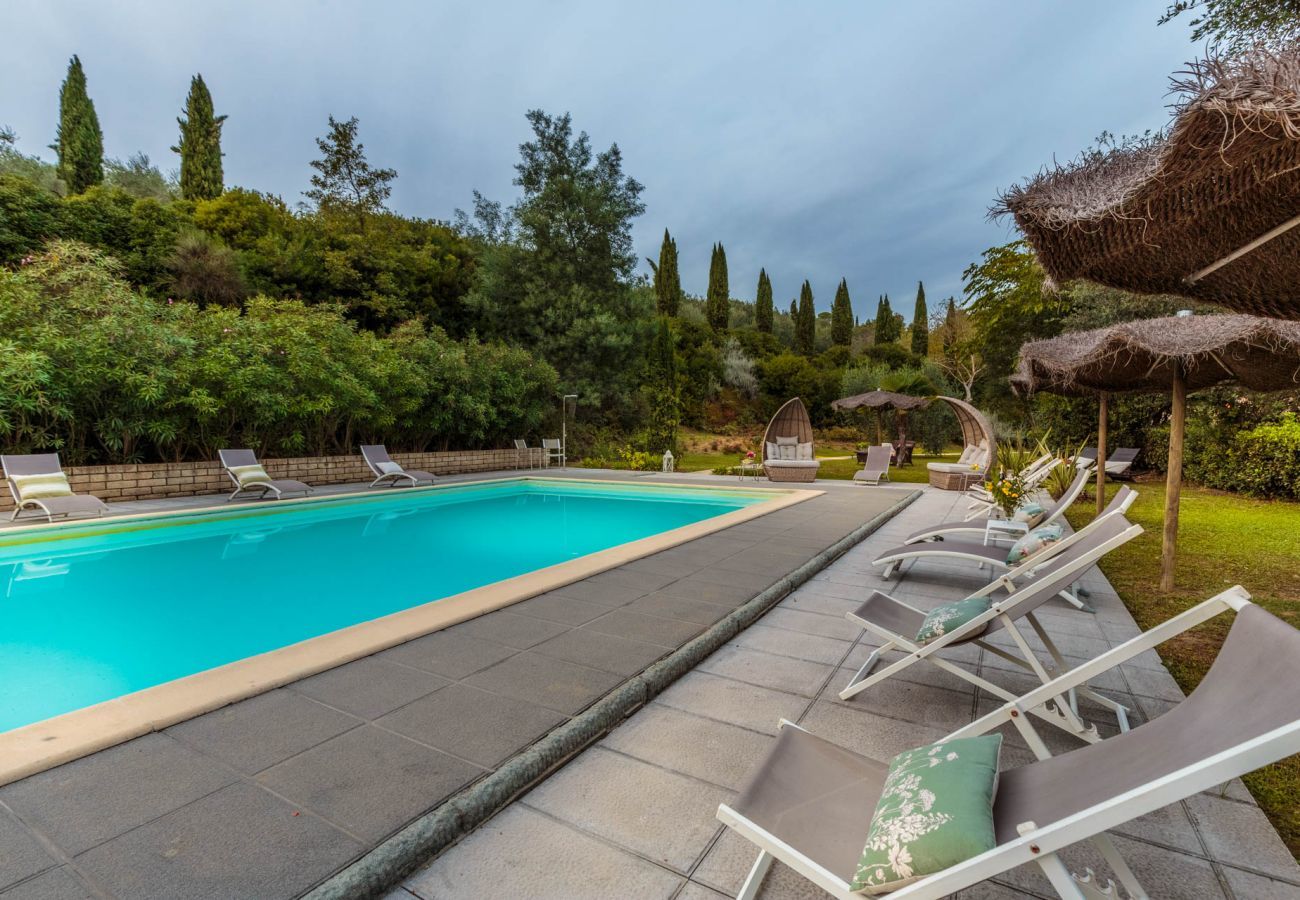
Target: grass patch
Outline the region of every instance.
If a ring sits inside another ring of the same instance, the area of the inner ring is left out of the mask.
[[[675,468],[680,472],[711,471],[721,467],[739,466],[743,454],[731,453],[689,451],[677,458]],[[851,480],[855,472],[862,469],[853,452],[830,449],[817,454],[821,463],[817,479]],[[951,462],[956,456],[943,457],[915,454],[912,466],[890,468],[889,478],[892,483],[924,483],[928,481],[927,462],[945,460]]]
[[[1254,500],[1197,487],[1184,486],[1181,497],[1175,591],[1163,596],[1158,589],[1164,482],[1136,484],[1139,495],[1128,516],[1146,530],[1142,535],[1107,555],[1099,565],[1144,631],[1230,586],[1242,583],[1256,603],[1294,626],[1300,627],[1300,503]],[[1244,781],[1293,854],[1300,860],[1300,755],[1246,775]],[[1232,615],[1222,615],[1160,646],[1158,652],[1183,691],[1190,692],[1207,672],[1230,627]],[[1079,503],[1066,516],[1076,529],[1093,518],[1093,503]],[[1109,486],[1108,495],[1118,488]]]

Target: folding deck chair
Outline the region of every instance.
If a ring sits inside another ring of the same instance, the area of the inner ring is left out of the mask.
[[[409,481],[409,486],[414,486],[420,482],[431,483],[437,480],[437,476],[432,473],[416,470],[407,470],[393,460],[384,445],[361,445],[360,450],[369,468],[377,476],[369,486],[373,488],[385,482],[394,487],[403,479]]]
[[[35,508],[52,523],[55,516],[67,517],[85,515],[102,516],[108,509],[107,505],[97,497],[72,493],[57,477],[64,475],[57,453],[41,454],[0,455],[0,466],[15,505],[11,520],[15,522],[23,511]],[[52,493],[48,482],[53,475],[58,483],[57,490],[69,491],[61,494]],[[43,490],[38,488],[37,482],[42,482]]]
[[[1036,460],[1019,473],[1026,493],[1026,498],[1032,493],[1037,491],[1050,474],[1062,462],[1049,452]],[[965,517],[967,521],[992,514],[998,508],[991,492],[985,489],[982,482],[971,485],[966,491],[971,500]]]
[[[1300,631],[1251,603],[1243,588],[1234,587],[988,714],[944,740],[984,734],[1011,722],[1034,751],[1036,762],[1001,772],[992,804],[996,846],[989,851],[888,893],[899,900],[937,900],[1031,862],[1039,866],[1059,896],[1068,900],[1106,900],[1119,896],[1112,883],[1103,887],[1095,873],[1072,874],[1057,853],[1081,841],[1092,841],[1131,898],[1149,897],[1106,831],[1300,751]],[[839,900],[859,900],[850,887],[888,768],[887,763],[860,756],[784,721],[776,742],[731,803],[719,805],[717,819],[759,848],[759,855],[737,897],[754,899],[773,860],[779,860]],[[1188,698],[1168,712],[1127,732],[1052,758],[1025,712],[1077,687],[1196,624],[1229,609],[1239,612],[1211,670]],[[1257,664],[1264,657],[1275,667],[1263,678]]]
[[[988,545],[975,541],[963,540],[923,541],[908,544],[886,551],[874,560],[872,565],[886,565],[883,577],[888,578],[905,562],[923,559],[959,559],[973,562],[1006,572],[1027,571],[1069,546],[1086,530],[1096,525],[1102,518],[1126,512],[1138,495],[1130,489],[1121,489],[1099,516],[1081,530],[1048,545],[1023,561],[1013,566],[1007,562],[1008,549],[1004,546]]]
[[[987,612],[923,645],[914,639],[927,613],[876,590],[862,605],[846,614],[850,621],[883,640],[838,695],[845,701],[921,662],[928,662],[1006,701],[1016,698],[1014,694],[942,657],[944,649],[971,643],[1030,672],[1045,684],[1053,676],[1028,643],[1017,624],[1026,621],[1048,651],[1053,669],[1067,668],[1066,661],[1035,612],[1054,597],[1066,590],[1102,557],[1144,531],[1119,513],[1100,518],[1079,532],[1068,548],[1036,567],[1036,571],[1019,585],[1004,576],[970,596],[993,596],[1000,588],[1009,594],[994,603]],[[1085,725],[1079,717],[1076,695],[1055,699],[1054,709],[1033,709],[1027,711],[1087,741],[1098,740],[1095,726]],[[1078,691],[1115,714],[1121,731],[1128,729],[1127,708],[1085,686]],[[1008,633],[1019,654],[987,642],[988,638],[1000,631]],[[905,654],[901,659],[872,674],[884,654],[897,650]]]
[[[271,496],[278,500],[286,493],[311,494],[314,489],[305,483],[290,479],[271,479],[252,481],[241,481],[240,473],[250,466],[261,466],[254,451],[250,449],[221,449],[218,454],[224,469],[237,488],[227,497],[227,503],[244,493],[258,492],[257,496],[261,499]]]
[[[853,479],[854,483],[877,485],[883,480],[888,480],[888,472],[892,452],[887,445],[869,447],[867,451],[867,459],[863,469],[854,473]]]
[[[982,535],[986,529],[986,523],[971,516],[961,521],[950,521],[926,527],[910,534],[905,540],[905,545],[957,535],[965,537]],[[1066,512],[1087,486],[1091,478],[1091,468],[1081,468],[1071,483],[1058,499],[1045,511],[1043,519],[1035,527],[1051,524],[1063,517]]]

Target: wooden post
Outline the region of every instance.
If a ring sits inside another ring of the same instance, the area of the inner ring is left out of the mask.
[[[1172,400],[1162,546],[1160,590],[1167,593],[1173,590],[1182,470],[1186,397],[1186,383],[1181,364],[1175,370],[1172,388]]]
[[[1104,491],[1106,474],[1105,467],[1105,461],[1107,457],[1108,392],[1102,391],[1099,396],[1098,442],[1097,449],[1096,474],[1096,514],[1100,516],[1105,506]]]

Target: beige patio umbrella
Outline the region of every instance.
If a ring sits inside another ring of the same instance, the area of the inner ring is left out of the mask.
[[[1276,53],[1257,50],[1236,58],[1199,61],[1173,81],[1175,115],[1168,131],[1150,140],[1131,143],[1106,153],[1091,152],[1064,166],[1053,166],[1004,193],[992,212],[1012,215],[1054,283],[1080,278],[1139,293],[1175,293],[1218,304],[1237,312],[1300,320],[1300,95],[1300,47],[1292,45]]]
[[[844,411],[863,408],[875,409],[877,416],[877,441],[881,440],[881,423],[880,414],[883,410],[892,409],[905,413],[910,410],[926,406],[929,402],[928,398],[903,394],[877,389],[868,392],[834,400],[831,404],[833,409]],[[905,415],[900,424],[899,440],[904,440],[906,436],[906,420]]]
[[[1106,397],[1113,392],[1171,392],[1172,398],[1160,583],[1161,591],[1173,589],[1181,481],[1186,397],[1188,392],[1232,381],[1254,390],[1267,391],[1300,388],[1300,323],[1234,314],[1205,316],[1178,316],[1136,321],[1029,343],[1022,346],[1016,384],[1028,389],[1070,394],[1097,392],[1103,399],[1099,427],[1098,492],[1104,483]]]

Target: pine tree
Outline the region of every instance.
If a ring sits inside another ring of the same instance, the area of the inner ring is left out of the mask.
[[[680,418],[680,404],[675,347],[669,316],[659,316],[658,324],[648,359],[648,377],[644,388],[648,409],[646,432],[646,448],[649,453],[662,454],[665,450],[678,451],[677,435]]]
[[[816,316],[812,291],[809,283],[806,279],[802,286],[795,321],[795,347],[797,352],[810,357],[814,352]]]
[[[766,274],[765,269],[761,269],[757,289],[755,314],[757,330],[762,333],[772,334],[773,329],[773,320],[774,314],[772,289],[770,280]]]
[[[222,125],[227,116],[214,116],[212,97],[201,75],[194,75],[192,79],[183,117],[177,119],[180,129],[179,144],[170,149],[180,155],[180,187],[182,198],[189,200],[213,199],[221,195],[224,189],[222,154],[220,145]]]
[[[94,106],[88,95],[85,73],[78,57],[74,55],[70,61],[65,79],[60,90],[60,117],[54,149],[58,152],[57,173],[72,194],[78,194],[103,181],[103,138]]]
[[[831,337],[833,345],[848,347],[852,344],[853,324],[852,306],[847,287],[846,279],[842,279],[837,289],[832,308],[831,319]]]
[[[913,354],[923,357],[928,354],[929,344],[929,333],[928,312],[923,283],[918,281],[918,290],[912,323],[911,338],[911,350]]]
[[[875,324],[875,331],[874,344],[894,343],[901,336],[895,316],[892,311],[888,295],[882,295],[878,308]]]
[[[720,242],[714,246],[710,268],[706,301],[706,315],[708,323],[716,334],[720,334],[728,328],[730,310],[728,277],[725,250]]]
[[[954,297],[949,297],[947,302],[942,339],[942,350],[945,358],[950,356],[954,345],[957,328],[957,309]]]
[[[678,314],[681,296],[681,290],[676,243],[665,228],[658,263],[650,262],[655,274],[654,283],[657,311],[662,316],[674,317]]]

